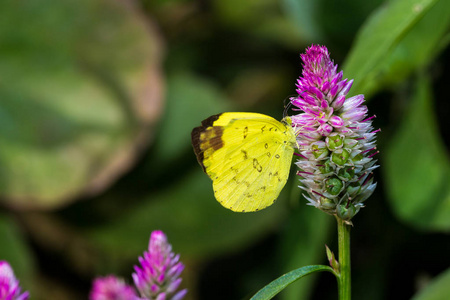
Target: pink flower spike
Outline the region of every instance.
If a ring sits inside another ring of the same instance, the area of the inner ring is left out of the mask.
[[[322,101],[324,99],[324,95],[323,95],[322,91],[321,91],[316,87],[311,88],[310,90],[316,97],[319,101]]]
[[[358,107],[354,109],[346,111],[344,111],[341,115],[342,119],[353,122],[361,121],[366,115],[367,113],[367,107],[363,106],[364,107]]]
[[[379,152],[378,150],[367,157],[371,158],[376,155],[380,153]]]
[[[345,97],[348,93],[353,83],[353,79],[349,81],[345,83],[345,84],[339,93],[339,95],[344,95]]]
[[[330,117],[329,122],[333,127],[338,128],[342,127],[344,125],[344,121],[338,116],[333,115],[333,116]]]
[[[322,92],[325,94],[329,92],[330,86],[330,82],[326,81],[327,82],[324,82],[321,88]]]
[[[181,282],[180,276],[185,266],[179,260],[179,255],[175,255],[172,251],[172,247],[168,242],[166,235],[162,231],[156,230],[151,233],[148,249],[139,260],[142,268],[135,267],[136,272],[132,274],[133,279],[142,299],[162,299],[167,300],[182,299],[187,292],[179,293],[176,290]]]
[[[93,283],[93,286],[89,296],[89,300],[134,300],[138,299],[136,294],[133,288],[125,283],[123,280],[116,277],[112,275],[108,275],[110,276],[96,278]]]
[[[341,81],[343,77],[343,71],[340,71],[340,72],[336,74],[333,78],[331,82],[332,85],[334,85]],[[335,73],[337,69],[337,64],[335,67]]]
[[[361,105],[364,101],[364,95],[357,95],[347,99],[344,104],[344,110],[348,110],[351,109],[356,108]]]
[[[152,293],[156,294],[158,293],[160,289],[158,285],[156,284],[152,284],[150,288],[150,289]]]
[[[323,136],[327,136],[333,131],[333,127],[330,125],[326,123],[324,124],[323,124],[318,128],[318,132]]]
[[[333,100],[332,107],[336,109],[341,109],[345,101],[346,100],[345,95],[339,95],[339,97],[338,95],[334,101]]]
[[[171,300],[180,300],[184,298],[187,293],[187,289],[186,289],[179,291],[176,295],[175,294]]]
[[[332,85],[329,94],[328,92],[328,97],[331,99],[333,99],[336,95],[338,92],[340,87],[338,86],[340,85],[334,84],[336,85]]]
[[[301,157],[306,159],[306,157],[301,154],[294,152],[294,155],[300,157]]]
[[[159,294],[156,298],[156,300],[166,300],[166,294],[164,293]]]
[[[376,187],[376,183],[368,182],[367,187],[355,188],[353,183],[360,182],[358,178],[378,167],[372,157],[377,154],[375,136],[379,130],[373,130],[372,123],[372,117],[367,118],[367,108],[364,104],[364,95],[358,95],[350,98],[346,98],[353,84],[353,79],[343,79],[343,71],[337,72],[337,66],[333,62],[326,47],[317,45],[313,45],[300,55],[303,63],[302,75],[297,81],[297,92],[302,93],[302,101],[291,101],[292,111],[299,114],[290,116],[297,139],[298,152],[296,164],[300,170],[296,174],[300,176],[300,187],[305,193],[305,197],[311,205],[348,222],[363,206],[363,201],[368,198]]]
[[[316,105],[316,99],[312,96],[310,94],[304,93],[300,96],[306,103],[304,104],[308,105],[306,104]]]
[[[21,289],[19,285],[19,281],[17,280],[11,267],[8,262],[4,261],[0,261],[0,299],[5,300],[26,300],[29,298],[29,294],[27,291],[21,294]]]
[[[362,121],[362,122],[366,122],[372,120],[374,118],[376,118],[376,115],[374,115],[370,117]]]

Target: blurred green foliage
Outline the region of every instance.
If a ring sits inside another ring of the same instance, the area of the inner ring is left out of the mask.
[[[281,120],[286,97],[295,93],[295,80],[301,73],[299,54],[312,43],[325,44],[346,78],[355,79],[351,94],[365,93],[370,113],[378,115],[373,124],[382,129],[378,141],[380,168],[375,174],[379,187],[355,219],[352,238],[354,299],[361,299],[447,299],[450,293],[449,260],[450,240],[450,171],[448,149],[450,145],[448,86],[450,70],[449,30],[450,2],[445,0],[342,1],[320,0],[265,0],[261,1],[179,0],[108,1],[104,0],[57,0],[18,1],[7,0],[0,3],[0,170],[0,258],[10,261],[24,289],[29,289],[34,299],[87,299],[92,277],[114,273],[131,282],[132,267],[145,249],[152,230],[163,229],[186,265],[183,285],[189,289],[188,299],[248,299],[262,287],[282,274],[306,265],[326,264],[325,243],[333,250],[337,248],[334,219],[304,204],[294,173],[275,205],[259,213],[239,214],[224,209],[214,199],[210,181],[198,165],[190,145],[190,131],[209,115],[225,111],[251,111],[269,114]],[[278,295],[278,299],[337,299],[336,284],[332,275],[326,273],[301,279]]]

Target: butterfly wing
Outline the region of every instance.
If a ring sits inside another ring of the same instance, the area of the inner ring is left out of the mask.
[[[291,127],[265,115],[254,113],[223,113],[209,118],[202,122],[202,126],[195,128],[192,133],[192,141],[197,158],[204,170],[213,181],[213,186],[216,199],[225,207],[235,211],[243,212],[260,210],[270,205],[275,201],[286,182],[288,177],[295,144],[295,134]]]

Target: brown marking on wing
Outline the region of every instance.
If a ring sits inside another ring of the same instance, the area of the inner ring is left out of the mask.
[[[208,142],[208,146],[214,149],[215,150],[217,150],[223,147],[223,142],[222,138],[223,134],[223,127],[216,126],[214,127],[208,128],[206,132],[205,133],[205,138]]]
[[[196,155],[198,163],[199,163],[205,173],[206,173],[206,169],[203,163],[204,159],[204,151],[210,148],[217,150],[223,147],[223,139],[222,141],[223,130],[221,126],[213,126],[214,122],[219,118],[221,114],[217,114],[210,117],[202,121],[202,125],[193,129],[191,133],[191,140],[195,155]]]

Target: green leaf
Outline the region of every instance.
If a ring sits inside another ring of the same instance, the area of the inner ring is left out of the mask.
[[[371,81],[371,85],[373,85],[375,90],[377,84],[384,86],[394,86],[400,83],[417,69],[421,69],[433,61],[440,52],[449,43],[448,39],[443,39],[449,29],[450,21],[450,1],[444,1],[440,0],[412,27],[410,31],[405,34],[401,41],[395,48],[390,55],[387,56],[385,61],[378,69],[376,79]]]
[[[450,269],[443,272],[435,278],[426,286],[415,295],[411,300],[448,300],[450,293]]]
[[[450,185],[448,185],[448,179],[450,175],[450,163],[446,149],[441,140],[436,122],[436,117],[432,109],[433,97],[429,80],[423,76],[416,80],[416,89],[413,97],[408,103],[410,107],[397,133],[393,136],[385,153],[385,161],[381,163],[390,203],[397,217],[407,222],[412,226],[424,229],[450,232]]]
[[[262,300],[271,299],[285,288],[290,284],[303,277],[310,274],[317,272],[327,271],[332,273],[336,275],[331,267],[322,265],[313,265],[309,266],[306,266],[295,270],[283,275],[266,286],[256,293],[250,300]]]
[[[283,0],[282,2],[285,13],[294,23],[303,38],[303,42],[326,43],[332,50],[332,54],[338,52],[342,49],[347,49],[354,37],[357,30],[368,16],[383,0],[360,1],[356,0],[345,1],[323,0]]]
[[[151,125],[156,122],[162,107],[162,83],[160,67],[161,46],[160,42],[151,27],[144,23],[142,17],[120,1],[92,0],[70,1],[42,0],[20,3],[9,0],[0,2],[0,142],[0,160],[2,167],[0,171],[0,197],[11,206],[48,208],[61,205],[85,193],[95,193],[104,189],[130,166],[139,151],[152,135]]]
[[[439,2],[439,0],[397,0],[395,1],[388,1],[373,14],[361,29],[343,67],[345,73],[345,77],[355,79],[352,89],[352,93],[356,94],[363,93],[367,95],[373,93],[375,88],[379,86],[381,68],[382,69],[387,57],[389,57],[402,40],[418,23],[431,8]],[[443,25],[448,22],[444,16]],[[440,25],[437,33],[441,32]],[[436,43],[436,37],[432,38]]]

